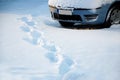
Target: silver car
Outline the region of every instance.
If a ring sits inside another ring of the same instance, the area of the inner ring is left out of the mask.
[[[113,24],[119,24],[120,22],[120,0],[49,0],[48,4],[49,4],[51,14],[52,18],[58,21],[59,21],[59,23],[63,26],[72,26],[77,23],[81,25],[103,25],[100,27],[109,27]]]

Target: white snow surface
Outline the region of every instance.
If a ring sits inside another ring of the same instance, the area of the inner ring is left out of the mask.
[[[92,9],[96,8],[101,7],[101,6],[103,2],[103,0],[49,0],[48,4],[49,2],[49,5],[57,7],[60,6],[64,8],[65,6],[65,8],[68,7],[81,8],[89,8],[87,9],[92,8]]]
[[[6,0],[1,0],[0,3],[0,80],[119,80],[120,78],[120,43],[120,25],[113,25],[109,28],[103,29],[91,29],[93,30],[85,29],[69,29],[61,27],[57,22],[51,19],[48,7],[47,0],[12,0],[14,1]]]

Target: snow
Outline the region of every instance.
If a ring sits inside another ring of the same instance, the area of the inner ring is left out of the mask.
[[[101,29],[95,29],[91,30],[87,29],[67,29],[62,27],[55,21],[51,19],[50,14],[48,9],[47,0],[12,0],[14,1],[6,0],[8,1],[1,0],[0,5],[0,80],[119,80],[120,68],[120,58],[119,60],[120,52],[120,25],[112,25],[111,28]]]
[[[103,0],[71,0],[73,1],[69,0],[49,0],[48,4],[49,2],[49,5],[57,7],[60,6],[64,8],[65,6],[65,8],[69,7],[82,8],[92,8],[92,9],[96,8],[101,7],[101,6],[103,2]],[[90,2],[90,3],[89,4],[89,2]]]

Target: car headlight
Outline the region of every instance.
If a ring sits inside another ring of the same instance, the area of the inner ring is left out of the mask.
[[[53,6],[50,6],[49,4],[50,11],[53,12],[57,9]]]

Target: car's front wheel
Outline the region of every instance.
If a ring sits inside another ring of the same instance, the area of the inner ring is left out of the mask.
[[[109,27],[113,24],[120,24],[120,6],[114,6],[116,7],[112,7],[109,11],[105,22],[103,25],[103,26],[108,28]]]
[[[110,23],[113,24],[119,24],[120,22],[120,6],[118,6],[114,8],[113,9],[110,16]]]
[[[66,22],[60,21],[58,22],[62,25],[60,26],[66,27],[70,27],[74,25],[74,23],[72,22]]]

